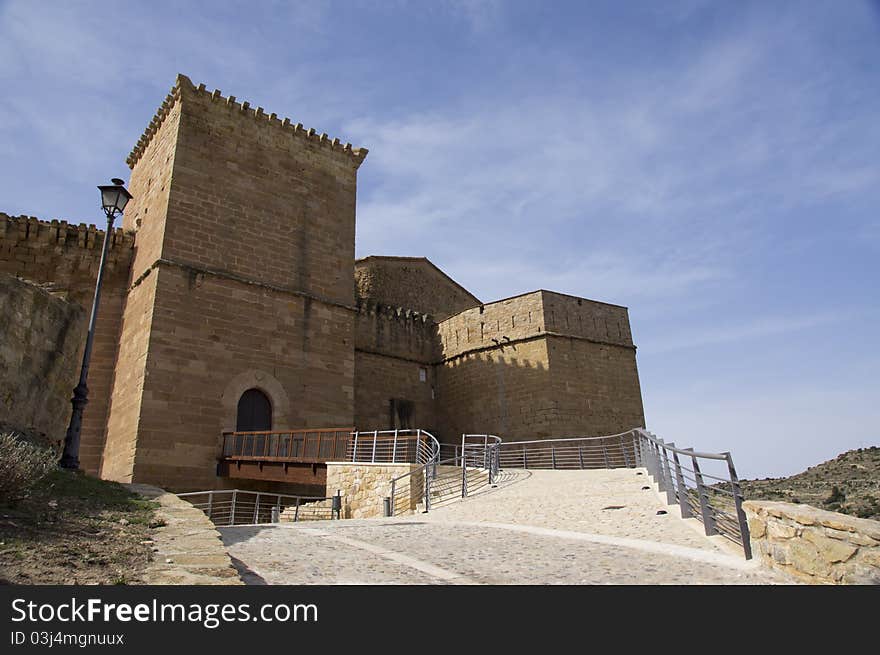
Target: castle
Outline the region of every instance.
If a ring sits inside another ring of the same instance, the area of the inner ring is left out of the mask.
[[[445,442],[455,442],[463,432],[492,432],[510,440],[609,434],[645,425],[633,342],[626,308],[544,290],[484,303],[423,257],[355,257],[356,175],[368,152],[207,89],[181,75],[128,157],[131,199],[120,228],[107,235],[95,227],[0,214],[0,272],[50,285],[81,306],[90,307],[103,238],[111,238],[90,372],[80,454],[82,468],[110,480],[153,483],[177,491],[229,487],[217,465],[224,431],[239,430],[352,427],[362,430],[414,427],[427,428]]]

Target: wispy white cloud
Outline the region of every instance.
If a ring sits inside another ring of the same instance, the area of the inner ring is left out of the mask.
[[[848,313],[830,311],[811,315],[797,316],[784,315],[774,316],[743,317],[735,324],[724,323],[707,325],[701,330],[691,329],[670,334],[659,335],[640,344],[642,348],[653,355],[705,346],[744,341],[783,335],[787,335],[837,323],[844,323],[852,319]]]

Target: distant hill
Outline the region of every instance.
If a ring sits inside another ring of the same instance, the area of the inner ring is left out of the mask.
[[[770,478],[741,481],[743,495],[748,500],[773,500],[807,504],[823,509],[880,521],[880,446],[847,451],[830,460],[809,468],[805,471],[785,478]]]

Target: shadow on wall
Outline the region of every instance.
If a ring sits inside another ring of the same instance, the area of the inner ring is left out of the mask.
[[[441,441],[455,444],[463,432],[496,434],[506,442],[535,439],[614,434],[645,425],[634,350],[565,337],[542,337],[461,356],[438,366],[438,407]]]

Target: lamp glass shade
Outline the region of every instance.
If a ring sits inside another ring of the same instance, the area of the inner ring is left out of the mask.
[[[102,202],[102,206],[105,212],[114,215],[122,212],[127,204],[128,200],[132,198],[131,194],[121,185],[103,185],[98,187],[101,192]]]

